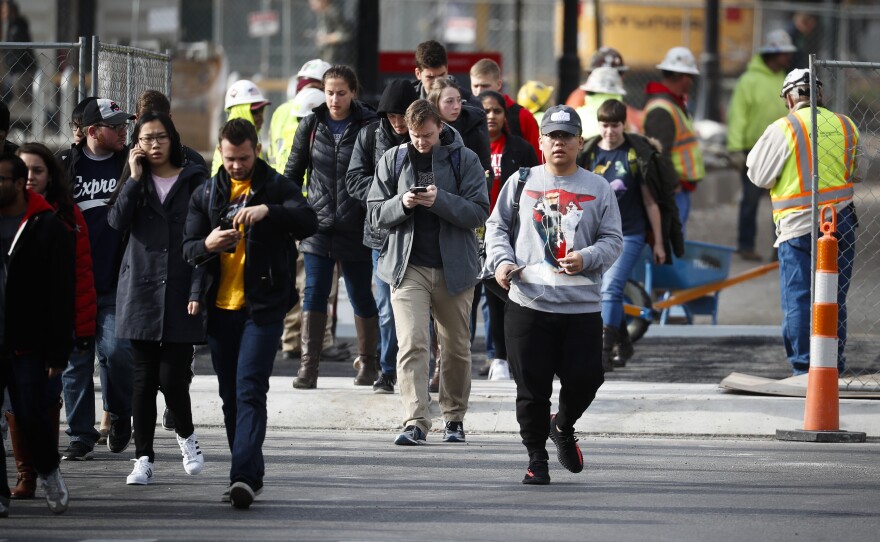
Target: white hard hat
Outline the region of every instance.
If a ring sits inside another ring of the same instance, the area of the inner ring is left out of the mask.
[[[696,60],[692,52],[687,47],[672,47],[666,54],[662,62],[656,66],[658,69],[671,72],[695,75],[699,75],[699,71],[697,65]]]
[[[764,44],[757,50],[761,54],[784,53],[792,53],[797,51],[788,33],[783,29],[776,29],[767,33]]]
[[[626,94],[619,72],[616,68],[608,67],[598,67],[592,71],[586,81],[580,88],[586,91],[592,92],[621,95],[621,96]]]
[[[810,86],[810,71],[807,69],[795,69],[788,73],[784,80],[780,95],[780,97],[783,97],[793,89],[800,86]],[[822,82],[816,77],[816,83],[817,87],[822,87]]]
[[[320,81],[322,80],[324,73],[332,67],[330,64],[320,59],[313,59],[304,64],[297,74],[296,78],[304,78],[302,77],[313,79]]]
[[[312,113],[312,110],[325,102],[325,93],[319,89],[308,87],[300,91],[295,97],[293,101],[292,110],[293,114],[298,117],[304,117]]]
[[[244,79],[237,81],[230,86],[226,94],[224,108],[228,109],[234,106],[244,104],[251,104],[251,109],[254,110],[272,103],[266,99],[260,90],[253,81]]]

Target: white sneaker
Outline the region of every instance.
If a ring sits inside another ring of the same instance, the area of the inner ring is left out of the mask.
[[[69,493],[61,474],[60,468],[56,468],[51,474],[41,478],[43,487],[46,497],[47,504],[51,512],[55,514],[62,514],[68,509]]]
[[[131,473],[127,478],[127,485],[146,485],[152,483],[153,473],[153,463],[149,461],[148,456],[143,456],[132,460],[135,464]]]
[[[182,460],[184,468],[187,474],[192,475],[196,475],[203,471],[204,463],[204,458],[200,449],[195,432],[185,439],[177,435],[177,440],[181,450],[183,459]]]
[[[508,362],[503,359],[493,359],[488,376],[488,380],[510,380],[511,378]]]

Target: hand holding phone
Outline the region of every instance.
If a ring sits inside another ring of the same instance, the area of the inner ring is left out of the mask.
[[[410,193],[416,194],[421,193],[425,193],[428,191],[427,187],[421,186],[414,186],[409,189]]]
[[[517,274],[518,274],[524,269],[525,269],[526,265],[518,265],[509,270],[506,277],[510,278]]]

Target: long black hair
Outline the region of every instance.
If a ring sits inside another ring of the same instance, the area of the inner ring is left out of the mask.
[[[24,154],[32,154],[39,157],[44,163],[48,176],[48,182],[43,197],[51,204],[57,207],[57,215],[66,223],[72,227],[76,226],[73,207],[74,203],[71,186],[61,164],[48,147],[41,143],[35,142],[29,142],[21,145],[15,153],[20,157]]]
[[[481,103],[484,99],[489,98],[495,100],[503,111],[506,120],[502,126],[502,132],[506,135],[510,135],[508,124],[508,109],[503,95],[497,91],[489,90],[485,90],[477,96]]]
[[[141,130],[145,124],[154,121],[159,121],[168,133],[170,146],[169,151],[169,162],[174,166],[179,168],[183,167],[184,157],[180,136],[169,115],[164,113],[151,110],[146,110],[143,115],[139,117],[135,125],[132,135],[132,145],[139,144],[138,138]],[[131,175],[130,167],[127,160],[116,187],[108,201],[109,206],[114,204],[123,185],[127,182]],[[143,175],[151,175],[151,169],[148,160],[142,160]]]

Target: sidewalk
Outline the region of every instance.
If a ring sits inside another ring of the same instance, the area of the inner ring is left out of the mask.
[[[595,401],[576,428],[583,433],[611,435],[720,436],[770,437],[779,429],[795,429],[803,426],[804,400],[796,398],[766,397],[728,393],[711,384],[652,383],[620,381],[609,381],[602,386]],[[368,387],[355,387],[350,377],[320,377],[317,390],[293,390],[289,376],[271,377],[268,407],[269,425],[272,429],[329,430],[368,430],[387,431],[389,436],[400,428],[401,405],[399,395],[377,395]],[[468,433],[517,433],[518,429],[515,416],[515,384],[511,381],[473,380],[471,405],[465,420]],[[197,427],[204,426],[220,427],[223,423],[215,376],[195,376],[191,390],[194,420]],[[840,400],[841,429],[866,432],[869,437],[880,437],[880,400]],[[433,401],[434,429],[442,428],[438,404]],[[161,393],[158,399],[160,415],[165,406]],[[558,381],[554,388],[554,403],[558,393]]]

